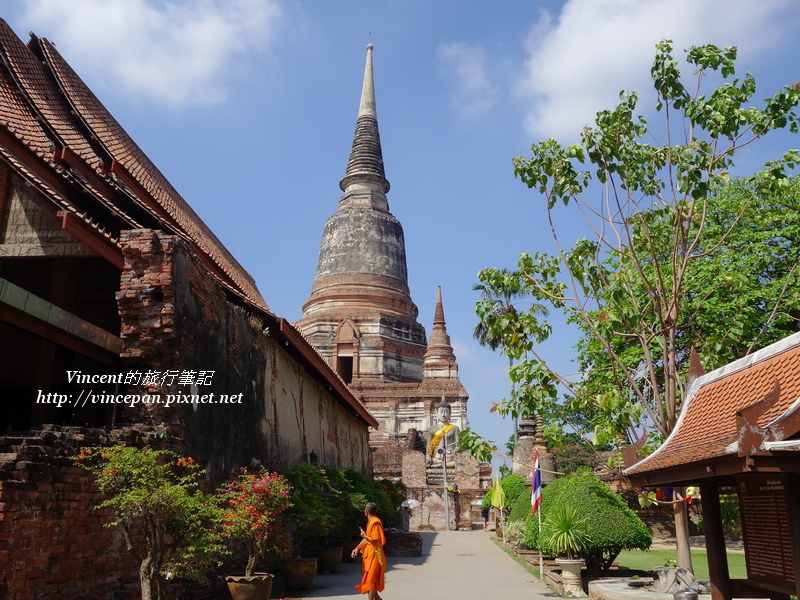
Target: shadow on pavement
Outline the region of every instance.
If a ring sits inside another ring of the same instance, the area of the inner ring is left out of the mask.
[[[294,599],[307,598],[325,598],[332,599],[348,597],[359,597],[354,586],[361,581],[362,571],[360,557],[353,562],[343,562],[334,574],[318,573],[310,587],[304,590],[286,590],[284,598]],[[422,543],[422,556],[388,556],[387,574],[391,573],[392,569],[399,569],[403,570],[424,565],[435,543],[437,533],[430,531],[421,531]]]

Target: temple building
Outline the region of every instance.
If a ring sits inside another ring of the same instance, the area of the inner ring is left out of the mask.
[[[708,561],[710,600],[727,600],[731,598],[769,598],[773,600],[789,600],[800,595],[800,427],[800,333],[796,333],[708,373],[704,372],[699,360],[692,360],[692,380],[677,423],[668,438],[649,456],[639,460],[636,453],[646,440],[642,439],[626,451],[626,474],[632,485],[639,487],[698,487]],[[724,522],[725,503],[738,507],[747,577],[735,578],[729,568]]]
[[[100,600],[138,596],[139,567],[116,529],[105,527],[113,518],[110,512],[94,510],[103,499],[90,475],[70,459],[84,446],[124,444],[172,449],[196,460],[206,470],[213,488],[239,467],[261,464],[275,470],[304,461],[372,474],[368,429],[379,424],[320,355],[288,321],[272,313],[251,277],[135,143],[48,40],[33,35],[25,45],[0,18],[0,403],[0,597],[18,600],[55,597]]]
[[[390,185],[385,173],[377,117],[373,71],[373,45],[367,45],[366,63],[352,149],[340,187],[342,191],[337,210],[324,225],[315,280],[296,327],[324,357],[380,424],[370,435],[375,476],[403,480],[423,504],[411,524],[444,528],[440,507],[444,500],[430,491],[448,483],[466,499],[488,486],[490,466],[478,463],[460,453],[454,453],[443,471],[440,459],[454,452],[453,432],[466,427],[468,394],[458,378],[458,367],[446,326],[441,287],[436,292],[433,328],[428,342],[424,327],[417,321],[418,309],[410,296],[403,227],[390,211],[387,195]],[[449,426],[445,441],[431,448],[433,437],[445,426]],[[454,510],[451,514],[451,527],[458,525]],[[462,518],[465,523],[470,515],[467,507]],[[447,422],[441,422],[441,412],[447,412]]]

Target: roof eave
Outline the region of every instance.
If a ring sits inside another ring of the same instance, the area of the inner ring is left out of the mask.
[[[730,478],[733,483],[733,478],[744,475],[761,474],[800,473],[800,452],[792,450],[793,454],[789,456],[788,451],[766,452],[742,457],[735,454],[725,455],[691,463],[675,465],[657,469],[635,472],[635,466],[624,471],[632,485],[636,487],[646,487],[666,485],[685,485],[696,484],[704,480]]]

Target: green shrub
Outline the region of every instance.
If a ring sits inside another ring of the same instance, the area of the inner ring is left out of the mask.
[[[325,470],[309,463],[299,463],[289,467],[285,476],[291,487],[291,497],[292,505],[286,513],[295,542],[295,550],[302,556],[310,556],[313,552],[313,548],[321,545],[326,546],[331,542],[324,539],[335,530],[337,524],[343,520],[342,503],[339,498],[340,492],[333,487]]]
[[[513,505],[507,520],[510,523],[518,521],[524,521],[531,516],[531,487],[525,487]]]
[[[513,507],[521,493],[525,492],[527,479],[517,475],[508,475],[501,480],[501,486],[503,490],[505,498],[504,500],[505,504],[504,508],[509,508]],[[492,491],[491,487],[484,496],[481,505],[482,508],[491,508]]]
[[[504,526],[504,535],[506,543],[516,548],[525,548],[529,547],[525,543],[525,524],[524,520],[518,520],[514,522],[507,522]]]
[[[383,491],[389,503],[381,514],[382,523],[388,527],[398,527],[402,528],[400,517],[399,507],[408,496],[408,490],[405,484],[401,482],[396,482],[386,479],[382,479],[375,482],[378,488]]]
[[[397,492],[387,493],[387,489],[391,486],[391,482],[384,484],[370,479],[363,474],[352,469],[346,469],[343,473],[350,485],[349,494],[362,494],[367,501],[376,503],[378,515],[385,527],[396,526],[399,522],[398,506],[401,501],[395,504],[392,497],[397,495]],[[367,518],[363,515],[364,505],[361,505],[357,519],[358,526],[363,526]]]
[[[513,507],[515,503],[521,494],[526,488],[526,479],[518,475],[509,475],[501,480],[501,486],[505,495],[505,508]]]
[[[407,487],[403,484],[385,480],[373,481],[354,469],[339,470],[326,468],[326,473],[331,484],[339,494],[338,505],[342,513],[342,518],[332,532],[338,543],[358,536],[359,527],[363,527],[365,523],[364,509],[366,502],[375,502],[380,517],[385,527],[394,527],[400,525],[399,506],[407,496]]]
[[[578,517],[586,520],[587,544],[579,555],[586,560],[587,569],[592,576],[598,576],[601,570],[608,570],[621,549],[648,549],[653,540],[648,528],[618,495],[614,494],[608,486],[595,477],[583,477],[574,476],[558,478],[543,489],[542,517],[545,521],[550,513],[560,507],[567,506],[575,508]],[[532,537],[536,547],[544,550],[543,544],[536,532],[529,527],[526,531],[528,539]]]
[[[539,515],[538,514],[534,517],[527,516],[529,517],[524,520],[524,543],[527,548],[538,548],[539,524]]]

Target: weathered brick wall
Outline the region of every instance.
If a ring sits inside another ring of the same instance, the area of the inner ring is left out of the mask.
[[[387,531],[385,534],[386,540],[386,544],[385,548],[387,556],[406,557],[415,557],[422,556],[423,546],[422,536],[418,533],[414,532],[391,532]]]
[[[124,343],[121,355],[127,370],[143,373],[150,371],[164,371],[178,368],[180,364],[175,325],[175,291],[173,283],[174,260],[178,237],[151,230],[128,230],[121,233],[119,243],[125,259],[125,263],[120,280],[120,289],[116,295],[121,324],[121,333]],[[169,433],[181,437],[182,431],[179,406],[167,407],[153,404],[122,408],[123,422],[151,422],[176,424]],[[126,390],[132,393],[165,393],[169,391],[165,386],[143,384]]]
[[[128,230],[121,233],[119,244],[125,258],[125,265],[121,275],[120,290],[117,294],[117,302],[121,320],[121,335],[126,339],[122,354],[131,365],[164,366],[169,367],[178,363],[178,349],[175,343],[175,292],[172,273],[178,237],[151,230]]]
[[[124,344],[125,368],[142,372],[172,370],[213,373],[208,386],[159,385],[136,390],[140,393],[180,394],[212,394],[216,397],[241,395],[241,404],[188,404],[147,408],[140,406],[126,409],[123,416],[130,422],[151,420],[167,424],[170,435],[184,440],[182,451],[200,460],[213,482],[219,482],[237,467],[255,462],[277,469],[306,459],[313,450],[321,464],[369,472],[370,462],[366,426],[355,419],[277,342],[258,314],[231,303],[204,263],[190,251],[184,239],[150,230],[123,231],[120,242],[125,259],[118,299]]]
[[[112,431],[49,427],[17,437],[0,437],[0,598],[19,600],[37,599],[126,600],[138,597],[138,565],[126,551],[120,531],[102,527],[111,517],[93,507],[103,500],[88,474],[69,459],[83,445],[110,445],[124,439],[128,444],[168,443],[172,449],[195,458],[208,472],[212,486],[222,482],[236,468],[259,462],[275,470],[307,459],[310,452],[316,452],[320,464],[369,472],[370,460],[367,426],[342,407],[323,384],[318,381],[273,338],[253,312],[233,304],[200,259],[193,255],[184,239],[149,230],[124,231],[119,242],[126,260],[117,297],[124,343],[123,372],[173,371],[214,372],[209,385],[167,383],[122,385],[116,392],[130,394],[241,394],[241,403],[126,406],[118,413],[118,430]]]
[[[390,441],[380,446],[376,447],[373,453],[373,472],[376,479],[401,480],[403,475],[403,455],[407,448],[406,444]]]
[[[143,445],[148,443],[148,435],[130,430],[106,434],[98,430],[44,426],[41,430],[30,432],[24,436],[0,438],[0,597],[12,600],[47,599],[132,600],[139,597],[138,564],[126,550],[121,530],[103,527],[111,520],[109,511],[94,508],[102,499],[89,474],[70,459],[83,445],[106,445],[122,440],[130,444]]]
[[[425,453],[414,451],[405,453],[402,457],[402,465],[403,481],[409,489],[425,488],[427,485],[426,479],[427,475],[427,463]]]

